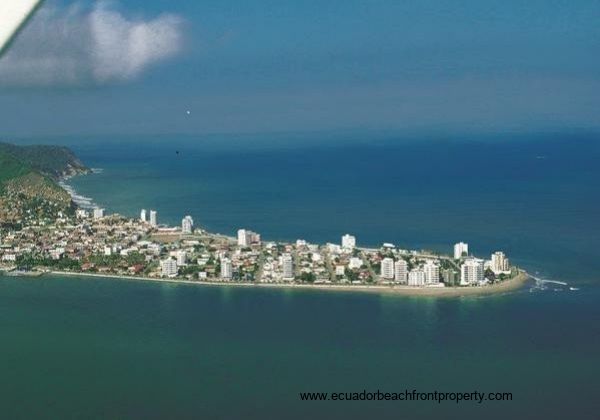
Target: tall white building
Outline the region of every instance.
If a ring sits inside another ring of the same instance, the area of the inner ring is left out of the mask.
[[[440,273],[439,266],[435,262],[431,261],[427,261],[424,266],[423,269],[425,273],[425,283],[429,285],[432,284],[438,284],[440,280]]]
[[[342,236],[341,241],[342,248],[347,249],[351,249],[355,248],[356,244],[356,240],[355,236],[348,234],[346,234]]]
[[[182,229],[182,234],[192,234],[194,222],[192,217],[188,215],[183,218],[181,223]]]
[[[411,270],[408,274],[408,284],[409,286],[420,287],[425,285],[425,272],[421,269],[419,268]]]
[[[233,269],[231,260],[227,258],[222,258],[221,261],[221,278],[226,279],[231,279],[233,274]]]
[[[459,259],[464,256],[468,255],[468,245],[467,243],[459,242],[454,245],[454,259]]]
[[[238,245],[242,247],[247,247],[253,244],[259,244],[261,240],[260,235],[250,230],[243,229],[239,229],[237,233]]]
[[[176,258],[177,264],[178,266],[182,266],[186,265],[187,261],[187,254],[185,250],[178,250],[176,254]]]
[[[395,265],[395,281],[402,284],[406,284],[408,279],[408,264],[405,260],[401,259],[397,261],[396,261],[394,265]]]
[[[177,275],[178,271],[178,266],[176,261],[175,260],[171,258],[167,258],[167,259],[161,261],[160,263],[162,276],[169,277],[173,277]]]
[[[480,259],[470,258],[465,261],[461,266],[461,279],[460,284],[464,286],[469,285],[475,285],[484,280],[484,261]]]
[[[104,217],[104,209],[102,208],[94,208],[93,213],[94,220],[95,219],[100,219]]]
[[[157,212],[154,210],[150,210],[149,217],[150,224],[153,226],[157,226]]]
[[[491,255],[491,268],[494,273],[497,274],[508,272],[510,271],[510,267],[508,259],[503,252],[497,251]]]
[[[391,258],[387,257],[382,260],[381,265],[381,276],[383,279],[387,279],[389,280],[394,279],[394,260]]]
[[[146,209],[142,209],[140,213],[140,221],[143,222],[147,222],[147,213]]]
[[[284,280],[293,280],[294,278],[293,267],[293,260],[291,254],[287,253],[286,253],[281,256],[282,271],[282,276]]]

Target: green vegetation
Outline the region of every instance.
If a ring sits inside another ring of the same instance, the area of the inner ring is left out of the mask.
[[[0,218],[5,222],[14,223],[19,221],[23,218],[32,219],[55,218],[59,211],[69,214],[73,212],[74,206],[68,193],[57,184],[57,180],[64,175],[86,172],[87,168],[81,163],[69,149],[63,147],[49,146],[18,146],[0,142]]]
[[[0,143],[0,163],[2,158],[14,161],[13,168],[22,168],[27,172],[33,170],[50,177],[56,180],[67,171],[71,168],[84,172],[88,170],[79,160],[70,149],[64,147],[44,145],[20,146],[4,143]],[[3,163],[0,167],[0,179],[2,179],[2,174],[5,170]],[[19,176],[25,173],[21,173]]]

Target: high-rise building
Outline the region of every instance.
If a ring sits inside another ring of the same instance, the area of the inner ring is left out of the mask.
[[[454,259],[459,259],[463,257],[468,255],[468,245],[467,243],[459,242],[454,245]]]
[[[464,286],[469,285],[475,285],[484,280],[484,261],[480,259],[470,258],[465,261],[461,266],[461,279],[460,284]]]
[[[142,209],[140,213],[140,221],[143,222],[147,222],[147,213],[146,209]]]
[[[177,275],[178,271],[178,266],[176,261],[175,260],[171,258],[167,258],[167,259],[161,261],[160,263],[162,276],[169,277],[173,277]]]
[[[421,269],[419,268],[411,270],[408,274],[408,285],[411,286],[416,287],[420,287],[425,285],[425,272]]]
[[[226,279],[231,279],[233,274],[233,272],[232,263],[230,259],[226,258],[222,258],[221,261],[221,278]]]
[[[440,280],[440,272],[438,264],[434,262],[429,260],[424,265],[423,269],[425,273],[425,282],[429,285],[434,284],[438,284]]]
[[[149,217],[150,224],[153,226],[157,226],[157,212],[154,210],[150,210]]]
[[[94,208],[93,213],[94,220],[95,219],[100,219],[104,217],[104,209],[102,208]]]
[[[176,254],[177,265],[179,266],[183,266],[186,265],[187,261],[187,254],[185,250],[178,250]]]
[[[349,234],[346,234],[342,236],[341,241],[342,248],[349,250],[355,248],[356,244],[356,237]]]
[[[250,244],[250,237],[249,233],[250,232],[245,229],[239,229],[237,233],[238,241],[238,246],[245,247],[249,246]]]
[[[498,274],[510,271],[510,267],[508,259],[503,252],[497,251],[491,255],[491,268],[494,273]]]
[[[395,281],[402,284],[406,284],[408,279],[408,264],[405,260],[401,259],[395,262]]]
[[[293,260],[291,254],[287,253],[286,253],[281,256],[282,271],[282,278],[285,280],[293,280],[294,278],[293,267]]]
[[[261,240],[260,234],[254,232],[249,230],[243,229],[239,229],[237,233],[238,245],[242,247],[247,247],[253,244],[260,244]]]
[[[182,234],[192,234],[194,222],[192,217],[188,215],[183,218],[181,223],[182,229]]]
[[[394,262],[393,258],[386,257],[388,258],[384,258],[381,262],[381,276],[383,279],[387,279],[389,280],[394,279]]]

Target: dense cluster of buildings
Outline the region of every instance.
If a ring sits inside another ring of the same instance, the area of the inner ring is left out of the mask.
[[[78,208],[74,218],[61,216],[50,226],[27,226],[18,231],[0,232],[0,264],[5,268],[31,268],[102,273],[114,275],[142,275],[148,277],[179,278],[191,280],[225,282],[234,281],[239,282],[341,284],[384,284],[414,287],[475,286],[504,279],[514,274],[504,253],[495,251],[487,261],[469,255],[468,243],[455,243],[453,256],[439,255],[422,251],[403,250],[387,243],[380,248],[359,248],[355,237],[349,234],[343,235],[339,244],[330,243],[320,245],[298,240],[294,243],[263,242],[259,234],[247,229],[239,229],[235,238],[209,233],[195,227],[193,217],[184,216],[178,229],[158,225],[157,212],[141,210],[139,219],[131,219],[116,215],[106,215],[104,209],[96,208],[90,212]]]

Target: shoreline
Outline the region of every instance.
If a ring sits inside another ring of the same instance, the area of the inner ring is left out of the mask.
[[[71,277],[85,277],[105,279],[115,279],[141,281],[147,281],[159,283],[188,284],[202,286],[260,288],[314,290],[338,292],[356,292],[415,297],[455,297],[489,295],[499,294],[517,290],[523,287],[531,277],[527,272],[521,270],[519,274],[515,277],[497,284],[486,286],[458,287],[450,287],[438,288],[379,285],[367,285],[299,284],[265,283],[219,282],[196,281],[192,280],[135,276],[57,271],[49,271],[42,274],[63,275]]]

